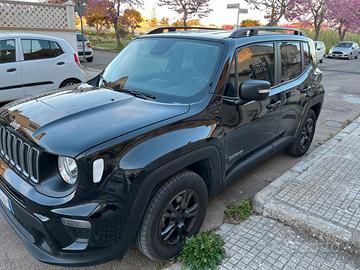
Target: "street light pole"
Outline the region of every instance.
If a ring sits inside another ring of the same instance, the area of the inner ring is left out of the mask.
[[[237,21],[236,28],[239,29],[240,23],[240,14],[248,14],[248,9],[241,9],[240,7],[240,3],[235,3],[237,4],[229,4],[227,5],[227,9],[237,9]]]

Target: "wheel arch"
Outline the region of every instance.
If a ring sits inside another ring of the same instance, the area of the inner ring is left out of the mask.
[[[63,87],[66,83],[66,82],[71,81],[76,81],[77,83],[81,83],[82,81],[80,79],[73,77],[69,78],[68,78],[61,82],[59,86],[59,88]]]

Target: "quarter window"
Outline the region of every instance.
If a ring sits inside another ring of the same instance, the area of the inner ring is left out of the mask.
[[[56,57],[64,53],[64,52],[58,43],[51,41],[46,40],[28,39],[24,39],[20,42],[22,42],[23,51],[24,55],[24,60],[26,61],[31,60],[35,60],[51,58]]]
[[[0,64],[3,63],[8,63],[15,62],[16,60],[16,45],[15,40],[11,39],[9,40],[0,40]]]
[[[301,50],[300,43],[298,42],[284,42],[280,44],[281,58],[281,68],[282,72],[281,77],[281,81],[284,82],[291,80],[299,76],[302,72],[302,63]]]
[[[237,56],[238,66],[238,75],[239,85],[246,80],[252,79],[253,80],[264,80],[269,81],[273,86],[275,83],[275,55],[274,44],[262,44],[260,45],[255,45],[241,49],[239,51]]]

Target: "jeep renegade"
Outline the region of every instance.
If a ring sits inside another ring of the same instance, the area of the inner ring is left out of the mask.
[[[263,27],[259,28],[242,28],[232,31],[170,27],[157,29],[131,42],[99,76],[84,84],[8,104],[0,110],[0,207],[4,216],[21,238],[32,255],[44,262],[61,265],[86,265],[100,263],[123,256],[134,241],[142,253],[154,260],[165,260],[175,256],[181,251],[184,240],[199,231],[206,213],[208,199],[240,176],[258,161],[283,148],[292,156],[302,156],[307,152],[314,136],[315,127],[324,99],[321,71],[317,68],[314,43],[299,30]]]

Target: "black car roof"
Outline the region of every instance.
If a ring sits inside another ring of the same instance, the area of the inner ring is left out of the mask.
[[[158,38],[182,38],[202,40],[217,41],[225,40],[229,39],[234,40],[237,44],[248,43],[258,41],[264,42],[269,41],[280,40],[298,40],[307,41],[308,39],[305,35],[301,30],[295,29],[275,27],[263,27],[241,28],[237,30],[227,30],[206,28],[176,27],[166,27],[162,28],[159,28],[152,31],[148,34],[139,38],[157,37]],[[278,31],[291,31],[293,34],[281,32]],[[185,31],[177,31],[179,30],[187,30]]]

